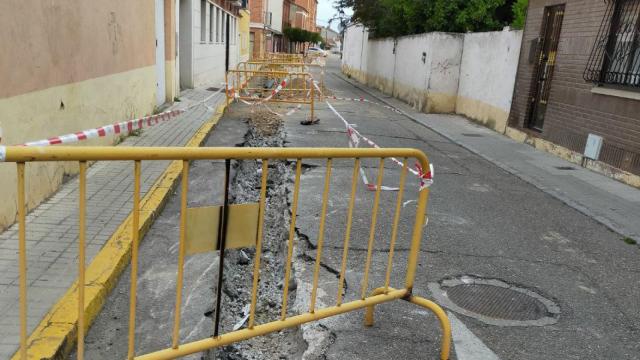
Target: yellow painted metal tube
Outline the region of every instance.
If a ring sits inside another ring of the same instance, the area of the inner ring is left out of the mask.
[[[287,313],[288,291],[291,273],[293,251],[294,245],[298,202],[302,164],[302,159],[297,159],[296,164],[296,171],[294,183],[293,200],[291,211],[291,219],[289,232],[288,249],[286,264],[284,284],[283,287],[283,295],[281,315],[281,320],[285,320]]]
[[[429,188],[424,188],[420,190],[418,200],[410,249],[408,257],[408,261],[405,282],[405,288],[412,290],[414,283],[416,272],[418,258],[422,239],[423,229],[426,225],[427,205],[429,192]],[[422,169],[429,169],[428,160],[424,157],[418,159],[420,162]]]
[[[373,250],[375,239],[375,232],[377,223],[377,219],[379,204],[382,182],[384,171],[384,158],[381,158],[380,161],[373,207],[371,220],[367,254],[362,284],[361,293],[361,298],[365,299],[368,288],[368,279],[372,257]]]
[[[365,318],[364,325],[367,326],[373,326],[374,322],[374,305],[366,307],[365,314]],[[370,296],[376,296],[382,294],[388,293],[389,291],[393,291],[396,289],[385,289],[384,287],[380,287],[375,289],[371,292]]]
[[[423,168],[429,169],[429,164],[426,155],[420,150],[408,148],[360,148],[356,149],[348,148],[265,148],[209,147],[196,148],[186,147],[88,147],[62,146],[34,147],[18,146],[6,146],[6,162],[59,161],[84,161],[125,160],[129,161],[138,160],[188,160],[247,159],[260,159],[264,158],[277,159],[284,159],[307,158],[311,159],[342,158],[369,158],[392,157],[405,157],[418,159]]]
[[[342,304],[344,284],[344,280],[346,269],[348,256],[348,252],[351,233],[353,215],[358,179],[358,173],[360,166],[360,159],[356,158],[353,170],[352,178],[351,191],[347,216],[347,222],[346,226],[341,267],[339,278],[338,292],[337,297],[337,307]]]
[[[181,311],[182,294],[184,271],[184,265],[186,241],[187,204],[188,186],[189,162],[186,160],[183,161],[182,178],[181,201],[180,224],[180,233],[178,263],[178,268],[176,286],[176,299],[174,313],[174,323],[172,341],[172,346],[174,349],[178,347],[179,343]]]
[[[408,291],[404,289],[390,291],[388,293],[346,303],[339,307],[336,306],[317,310],[313,313],[307,313],[290,317],[283,321],[277,321],[255,326],[251,329],[242,329],[213,338],[208,338],[182,345],[174,349],[166,349],[137,357],[138,360],[167,360],[227,345],[270,333],[297,326],[302,324],[353,311],[366,307],[383,303],[403,298],[408,295]]]
[[[25,192],[25,164],[21,162],[17,164],[17,178],[18,182],[17,186],[18,198],[19,245],[19,280],[20,304],[19,308],[20,326],[20,356],[21,360],[27,360],[27,274],[26,233],[26,215]]]
[[[297,75],[310,76],[309,73],[305,72],[294,72],[282,71],[262,70],[229,70],[229,73],[249,74],[258,75],[269,75],[284,76],[288,75],[293,76]]]
[[[417,296],[410,296],[407,300],[412,303],[427,309],[433,312],[436,316],[441,324],[442,334],[441,356],[441,360],[448,360],[450,355],[451,339],[451,327],[450,322],[446,313],[439,305],[431,301],[421,297]]]
[[[311,115],[311,121],[314,121],[315,119],[315,105],[314,90],[315,92],[314,86],[311,86],[310,91],[310,97]],[[306,82],[305,83],[306,85]]]
[[[79,275],[77,284],[78,294],[78,322],[77,345],[77,359],[81,360],[84,359],[84,348],[85,318],[84,314],[85,294],[85,268],[86,264],[85,257],[86,227],[86,176],[87,164],[85,160],[79,163],[79,195],[78,193],[79,214],[78,235],[79,233],[78,270]]]
[[[323,196],[320,217],[320,221],[318,234],[316,258],[314,269],[313,282],[310,303],[310,311],[312,314],[315,310],[315,306],[317,294],[317,290],[319,275],[324,239],[324,234],[326,219],[326,213],[328,202],[328,196],[330,188],[330,182],[332,166],[332,159],[328,158],[326,167],[327,167],[325,178]]]
[[[139,236],[140,195],[141,175],[141,161],[135,161],[134,166],[134,187],[132,217],[132,248],[131,269],[130,292],[129,322],[128,343],[128,359],[133,359],[135,355],[135,337],[136,315],[137,289],[138,260]]]
[[[404,158],[403,165],[400,180],[396,206],[392,228],[389,251],[387,269],[385,280],[385,291],[388,290],[390,284],[390,280],[393,264],[393,259],[397,237],[398,230],[398,226],[400,218],[402,206],[402,202],[406,179],[408,168],[408,159]]]
[[[256,250],[254,260],[253,283],[250,310],[250,315],[248,325],[250,329],[254,327],[255,319],[255,313],[257,301],[257,296],[259,281],[260,267],[262,248],[262,242],[264,222],[264,215],[266,204],[267,181],[268,175],[268,159],[262,159],[262,169],[261,188],[259,208],[258,223],[256,246]]]

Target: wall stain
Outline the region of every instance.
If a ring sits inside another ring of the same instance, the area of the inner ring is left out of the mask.
[[[116,13],[114,12],[110,12],[109,17],[109,21],[107,24],[109,39],[111,43],[112,54],[117,55],[119,49],[119,45],[122,37],[122,32],[121,25],[117,22]]]

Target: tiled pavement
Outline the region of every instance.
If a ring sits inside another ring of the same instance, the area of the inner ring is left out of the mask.
[[[78,179],[73,179],[63,185],[58,192],[31,212],[27,217],[28,333],[32,331],[48,311],[67,290],[77,277],[78,235]],[[87,201],[86,256],[88,264],[130,213],[133,193],[133,162],[108,161],[95,163],[87,172]],[[19,348],[19,332],[18,225],[13,225],[0,235],[0,359],[9,358]],[[224,100],[224,94],[218,94],[206,102],[208,106],[201,105],[192,107],[175,119],[143,130],[140,136],[130,136],[119,146],[184,146],[212,114],[217,105]],[[142,197],[169,165],[168,161],[142,161]],[[202,89],[183,91],[180,102],[174,108],[186,108],[212,95],[209,91]],[[28,180],[28,166],[26,174]]]

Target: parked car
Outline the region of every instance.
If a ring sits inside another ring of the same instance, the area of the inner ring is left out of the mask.
[[[308,54],[311,55],[317,55],[325,57],[327,57],[327,52],[317,47],[310,47],[308,50]]]

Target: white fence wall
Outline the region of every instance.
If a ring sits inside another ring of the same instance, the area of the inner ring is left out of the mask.
[[[363,26],[355,25],[348,28],[344,35],[344,41],[342,61],[342,67],[344,72],[361,82],[367,82],[363,72],[367,70],[368,32]]]
[[[458,95],[456,106],[456,112],[472,118],[500,132],[505,131],[512,100],[522,38],[522,31],[504,31],[500,32],[469,33],[465,35]]]
[[[510,108],[522,35],[522,31],[509,31],[461,34],[445,33],[428,33],[402,37],[395,40],[391,38],[368,40],[368,31],[359,25],[349,26],[346,32],[342,68],[344,72],[361,82],[406,101],[417,109],[426,112],[461,113],[499,131],[504,131]]]

